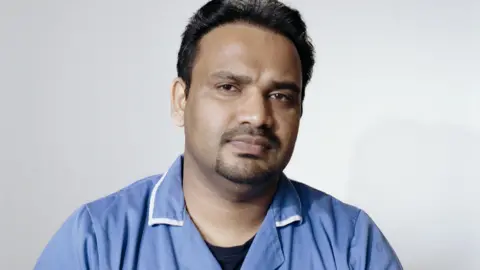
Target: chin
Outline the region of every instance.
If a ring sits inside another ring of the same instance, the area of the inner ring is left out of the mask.
[[[248,155],[237,155],[237,157],[230,159],[218,158],[216,164],[215,171],[224,178],[236,184],[253,185],[263,185],[275,179],[274,176],[278,174],[277,170],[271,169],[267,162],[255,156],[252,157]]]
[[[254,174],[249,174],[251,175],[229,172],[221,171],[217,171],[219,174],[227,180],[235,184],[241,185],[256,186],[264,186],[269,183],[275,180],[274,174],[266,173],[258,174],[260,173]]]

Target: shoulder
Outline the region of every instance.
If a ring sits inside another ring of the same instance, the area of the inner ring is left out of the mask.
[[[161,176],[151,176],[136,182],[114,193],[83,205],[73,212],[49,241],[37,261],[34,269],[38,270],[49,269],[55,270],[66,269],[89,269],[93,268],[97,269],[103,256],[98,252],[98,240],[104,236],[105,229],[108,224],[112,224],[112,229],[109,233],[117,231],[115,221],[122,220],[127,216],[129,221],[135,219],[142,223],[142,213],[147,211],[146,207],[150,192]]]
[[[319,230],[326,234],[328,238],[335,239],[337,244],[348,249],[348,257],[349,265],[354,269],[368,269],[375,266],[375,269],[403,269],[401,263],[392,247],[380,229],[369,215],[362,209],[344,202],[326,193],[302,183],[291,180],[301,200],[304,214],[307,218],[312,230]],[[375,244],[375,249],[369,248]]]
[[[325,217],[337,220],[335,221],[345,222],[349,225],[353,226],[360,215],[364,213],[362,209],[344,202],[337,198],[329,194],[303,183],[291,180],[299,196],[302,203],[302,208],[304,209],[304,213],[310,216],[316,216]]]
[[[301,202],[303,215],[311,230],[324,232],[329,238],[333,239],[347,247],[355,235],[357,223],[360,217],[366,214],[363,210],[355,206],[342,201],[335,197],[322,191],[300,182],[292,181]]]
[[[142,216],[148,209],[148,204],[151,193],[155,185],[161,177],[161,175],[153,175],[137,181],[119,190],[106,196],[87,203],[82,207],[88,212],[93,223],[97,223],[104,227],[104,224],[109,217],[128,214]]]

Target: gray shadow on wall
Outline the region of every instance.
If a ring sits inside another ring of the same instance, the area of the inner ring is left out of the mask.
[[[355,145],[355,152],[351,161],[351,172],[347,191],[348,201],[366,210],[383,231],[400,257],[405,269],[414,270],[437,269],[435,270],[470,269],[480,270],[480,205],[479,193],[480,185],[480,134],[467,130],[463,127],[446,125],[429,125],[406,121],[389,121],[380,124],[367,131]]]

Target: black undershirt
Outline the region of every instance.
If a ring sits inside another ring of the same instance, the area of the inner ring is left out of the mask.
[[[210,250],[221,266],[222,270],[240,270],[240,269],[253,240],[253,238],[244,244],[239,246],[229,247],[222,247],[214,246],[208,243],[207,244]]]

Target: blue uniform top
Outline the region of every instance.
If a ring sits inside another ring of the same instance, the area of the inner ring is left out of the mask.
[[[222,270],[187,213],[182,188],[182,170],[183,156],[179,156],[165,174],[143,179],[111,195],[84,205],[71,215],[49,242],[35,265],[35,270],[134,269],[176,270],[177,269]],[[306,185],[289,179],[284,175],[262,224],[253,241],[242,266],[244,270],[293,269],[305,270],[338,269],[362,269],[394,270],[403,269],[394,251],[380,230],[366,213]]]

